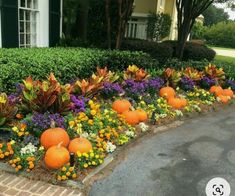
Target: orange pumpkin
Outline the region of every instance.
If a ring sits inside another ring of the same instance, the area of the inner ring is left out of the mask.
[[[230,89],[224,89],[223,91],[223,95],[226,96],[228,96],[232,98],[234,95],[233,91]]]
[[[228,96],[220,95],[218,97],[220,101],[221,102],[225,104],[228,103],[229,99],[229,97]]]
[[[143,110],[139,109],[137,110],[136,111],[136,112],[138,116],[140,122],[144,122],[147,121],[148,117],[147,113]]]
[[[112,109],[116,111],[116,112],[120,114],[124,112],[129,110],[131,106],[131,104],[128,100],[122,99],[124,100],[118,100],[114,101],[112,105]]]
[[[161,87],[159,94],[160,92],[160,96],[166,98],[167,99],[171,99],[169,98],[175,97],[176,94],[174,89],[171,87],[163,87],[162,89]]]
[[[70,160],[70,156],[69,152],[65,147],[58,145],[57,146],[53,146],[49,148],[46,152],[44,159],[44,161],[46,165],[49,169],[58,169],[62,167],[63,165],[67,164]]]
[[[139,123],[139,118],[136,112],[134,111],[127,111],[123,113],[124,118],[127,123],[131,125],[135,125]]]
[[[214,95],[217,96],[218,96],[223,94],[223,90],[221,86],[212,86],[210,89],[210,93],[216,94]]]
[[[181,98],[181,103],[182,107],[188,106],[187,105],[187,100],[185,98]]]
[[[79,137],[81,138],[76,138],[72,140],[71,141],[68,148],[69,150],[69,152],[73,153],[77,153],[79,151],[81,153],[88,153],[91,149],[92,151],[92,145],[89,140],[88,140],[85,138]]]
[[[175,98],[173,97],[169,99],[168,102],[168,103],[172,108],[176,109],[180,109],[185,106],[182,105],[186,103],[182,103],[182,99],[178,98]]]
[[[58,145],[60,142],[62,146],[67,147],[70,141],[69,135],[68,134],[64,129],[60,128],[52,128],[45,130],[42,134],[40,140],[42,146],[46,149],[47,149],[52,146]]]

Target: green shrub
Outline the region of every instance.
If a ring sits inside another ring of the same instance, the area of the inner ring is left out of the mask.
[[[213,50],[209,48],[205,45],[202,45],[197,43],[191,42],[187,42],[185,46],[183,57],[184,62],[185,61],[190,60],[198,61],[205,60],[212,61],[214,58],[216,54],[217,53]],[[165,41],[164,43],[170,44],[173,48],[174,52],[173,55],[175,58],[176,48],[177,42],[175,41]]]
[[[117,51],[102,50],[96,49],[74,48],[36,48],[34,49],[0,49],[0,91],[10,92],[14,90],[16,83],[22,82],[22,80],[30,75],[35,79],[43,79],[48,76],[50,72],[53,72],[58,79],[63,83],[68,82],[77,78],[85,78],[91,75],[97,66],[107,66],[110,70],[119,71],[127,68],[131,64],[135,64],[141,67],[148,68],[154,67],[157,68],[158,62],[150,57],[149,55],[141,52]]]
[[[134,39],[127,39],[129,40],[124,40],[122,44],[122,49],[126,50],[137,51],[142,51],[147,53],[151,55],[151,57],[157,60],[161,63],[163,63],[169,59],[172,58],[173,54],[173,49],[171,46],[171,45],[164,43],[159,43],[150,41]]]
[[[235,22],[230,22],[224,23],[226,22],[221,22],[215,25],[214,25],[207,29],[204,36],[208,44],[225,47],[230,47],[235,48]]]

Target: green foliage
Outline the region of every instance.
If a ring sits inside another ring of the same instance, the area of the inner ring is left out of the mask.
[[[207,43],[218,46],[228,47],[235,48],[235,22],[231,22],[225,23],[226,22],[221,22],[217,24],[210,27],[210,29],[209,27],[205,33],[205,38],[207,42]]]
[[[202,23],[198,22],[196,22],[193,26],[193,27],[191,31],[191,38],[194,39],[200,39],[202,40],[206,31],[207,28],[205,26],[204,27]]]
[[[200,61],[205,59],[209,61],[212,61],[214,58],[216,54],[215,51],[209,48],[205,45],[200,44],[191,42],[187,42],[185,45],[184,51],[183,54],[183,60],[186,61],[191,60]],[[177,41],[167,41],[164,43],[166,43],[170,44],[173,48],[174,50],[174,54],[176,54],[176,51]],[[176,56],[174,55],[173,55],[174,57]]]
[[[209,26],[219,23],[219,22],[228,21],[229,17],[228,13],[223,10],[225,9],[221,8],[218,8],[214,5],[213,4],[211,5],[204,11],[202,15],[204,16],[204,24],[205,26]]]
[[[147,37],[152,40],[157,40],[157,41],[161,40],[166,37],[169,36],[170,32],[171,24],[171,18],[169,14],[159,13],[150,13],[148,19],[147,33]]]
[[[97,66],[107,66],[109,70],[116,71],[120,71],[126,69],[128,65],[135,64],[146,68],[157,67],[158,62],[150,57],[149,55],[142,52],[116,51],[94,49],[76,48],[35,48],[33,49],[0,49],[0,90],[6,92],[11,92],[15,90],[15,84],[23,82],[21,81],[31,75],[34,80],[40,79],[41,80],[46,78],[50,72],[54,73],[59,82],[66,83],[77,78],[85,78],[90,76],[95,71]]]
[[[128,40],[123,41],[122,46],[123,49],[125,50],[138,51],[142,51],[147,53],[151,55],[151,57],[157,60],[161,63],[163,63],[167,60],[173,57],[173,49],[171,45],[164,43],[159,43],[151,41],[142,40],[134,39],[130,39]]]

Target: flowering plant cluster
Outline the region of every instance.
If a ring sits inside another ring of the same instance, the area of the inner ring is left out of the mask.
[[[165,123],[193,112],[201,112],[207,106],[213,105],[217,100],[221,103],[227,103],[232,100],[235,87],[235,81],[226,79],[224,71],[214,65],[208,65],[202,72],[190,67],[179,70],[168,68],[164,70],[162,76],[154,77],[147,71],[132,64],[124,72],[119,74],[100,68],[89,78],[77,80],[70,84],[60,84],[52,73],[47,79],[42,81],[34,80],[30,77],[24,80],[23,84],[19,84],[15,93],[10,95],[0,93],[0,132],[9,130],[11,142],[0,142],[0,160],[5,160],[17,171],[32,171],[35,167],[39,169],[58,169],[50,173],[59,181],[79,178],[81,172],[85,173],[103,163],[107,155],[114,152],[119,146],[124,145],[143,132],[151,131],[151,124]]]

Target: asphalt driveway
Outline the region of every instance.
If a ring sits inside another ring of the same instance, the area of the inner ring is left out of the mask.
[[[112,173],[105,178],[94,183],[89,194],[91,196],[181,196],[205,196],[205,188],[208,181],[214,177],[223,177],[230,183],[231,189],[231,196],[235,196],[235,106],[232,106],[218,112],[214,112],[191,119],[186,121],[180,126],[167,131],[160,134],[156,134],[151,137],[146,138],[142,138],[140,143],[129,150],[124,160],[119,165],[114,168]]]

